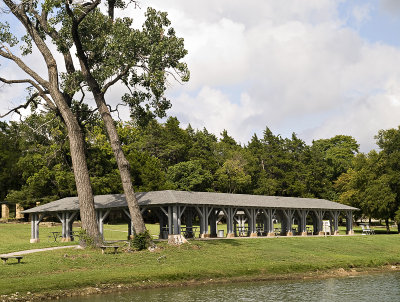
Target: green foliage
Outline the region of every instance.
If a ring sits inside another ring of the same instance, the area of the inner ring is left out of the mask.
[[[147,249],[150,246],[151,242],[151,237],[150,233],[146,230],[145,232],[135,234],[133,238],[130,242],[130,246],[136,250],[140,251],[143,250]]]
[[[206,130],[182,129],[177,119],[171,117],[164,123],[152,121],[143,128],[134,122],[117,124],[122,146],[131,167],[134,189],[140,192],[169,189],[193,191],[211,191],[235,193],[326,198],[362,209],[356,215],[387,220],[399,217],[400,165],[400,137],[398,128],[380,132],[378,138],[381,152],[372,151],[368,154],[357,153],[358,146],[352,137],[337,136],[330,139],[314,141],[310,147],[294,134],[288,139],[275,134],[267,127],[261,139],[254,135],[250,142],[243,147],[224,131],[220,139]],[[68,142],[65,128],[54,114],[34,113],[21,122],[0,123],[0,134],[1,192],[8,201],[19,203],[26,207],[34,205],[38,201],[43,203],[69,196],[76,195]],[[102,122],[97,115],[88,115],[85,108],[77,106],[76,111],[84,128],[90,175],[94,194],[105,194],[122,193],[119,171]]]
[[[167,180],[171,182],[175,189],[187,191],[205,191],[209,188],[211,184],[213,179],[212,174],[208,171],[202,168],[201,164],[199,160],[189,160],[191,161],[182,162],[172,166],[168,168],[167,176]]]

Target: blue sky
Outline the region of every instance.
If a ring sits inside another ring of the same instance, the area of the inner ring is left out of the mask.
[[[398,5],[396,0],[392,1],[381,1],[375,0],[371,1],[361,0],[355,0],[351,1],[346,1],[340,4],[338,8],[339,14],[342,19],[346,21],[346,25],[358,31],[362,38],[372,43],[383,43],[395,46],[400,46],[400,38],[396,33],[398,28],[400,28],[400,2]],[[363,8],[366,14],[365,19],[361,21],[356,19],[352,13],[355,7]]]

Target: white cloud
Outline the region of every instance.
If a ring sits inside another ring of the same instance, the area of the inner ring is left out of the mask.
[[[225,128],[241,142],[247,142],[256,130],[259,134],[267,125],[276,132],[288,135],[292,132],[298,133],[307,141],[343,133],[355,136],[361,144],[362,151],[374,147],[374,136],[380,128],[397,127],[397,108],[394,101],[397,94],[392,92],[400,83],[400,73],[395,63],[400,59],[400,49],[382,44],[371,44],[361,38],[356,28],[350,28],[340,17],[338,11],[339,1],[253,1],[245,6],[242,1],[190,2],[184,0],[169,2],[151,1],[158,8],[167,10],[179,35],[184,37],[189,54],[186,58],[193,75],[191,82],[184,87],[176,85],[171,93],[175,98],[171,113],[193,124],[203,125],[216,134]],[[369,2],[352,8],[352,17],[357,23],[368,22],[373,8]],[[196,110],[191,110],[192,106],[185,106],[185,99],[188,104],[196,103]],[[247,101],[242,101],[245,94]],[[209,96],[211,90],[214,97]]]
[[[142,9],[128,11],[125,15],[134,16],[137,26],[143,22],[146,5],[151,5],[158,9],[167,11],[178,36],[184,37],[189,53],[186,60],[191,71],[191,81],[184,85],[175,84],[169,91],[173,104],[170,115],[176,115],[184,123],[199,128],[205,127],[216,134],[225,129],[239,141],[246,143],[255,131],[261,133],[267,125],[276,133],[287,135],[294,131],[308,142],[342,133],[355,136],[364,151],[374,147],[374,137],[379,129],[395,127],[399,124],[400,70],[397,63],[400,59],[400,49],[392,46],[370,43],[361,37],[357,27],[351,28],[338,8],[345,1],[325,0],[290,0],[286,1],[266,0],[241,1],[237,0],[201,1],[173,0],[141,1]],[[368,23],[373,15],[372,1],[352,6],[348,11],[355,23]],[[115,105],[120,98],[120,89],[116,86],[106,97]],[[395,9],[397,1],[381,0],[382,9]],[[0,97],[9,96],[15,91],[0,91]],[[126,111],[124,117],[129,118]]]

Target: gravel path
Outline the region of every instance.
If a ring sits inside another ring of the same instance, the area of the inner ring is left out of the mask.
[[[46,251],[61,249],[72,248],[78,248],[81,246],[77,245],[73,245],[69,246],[53,247],[48,248],[36,249],[27,250],[23,251],[9,253],[0,255],[1,256],[17,256],[22,255],[39,252]]]

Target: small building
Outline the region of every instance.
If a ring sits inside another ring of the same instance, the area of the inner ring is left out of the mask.
[[[220,220],[224,220],[227,226],[227,237],[233,237],[243,234],[251,237],[280,235],[285,236],[297,235],[306,236],[311,233],[306,223],[312,221],[312,233],[316,235],[323,235],[323,220],[330,220],[331,234],[339,235],[339,215],[344,215],[346,222],[346,234],[353,235],[353,213],[357,208],[322,199],[288,197],[236,194],[204,192],[194,192],[166,190],[136,193],[141,212],[151,211],[158,219],[160,227],[159,238],[166,238],[170,235],[178,235],[182,233],[189,236],[193,234],[193,221],[199,222],[199,237],[204,238],[217,236],[217,225]],[[22,212],[31,215],[31,242],[39,242],[39,223],[46,216],[56,216],[62,222],[62,233],[63,241],[69,241],[73,222],[79,217],[79,204],[78,197],[66,197]],[[134,231],[130,223],[130,217],[124,194],[96,195],[94,199],[99,231],[103,235],[103,224],[112,210],[124,213],[128,223],[128,234],[132,235]],[[279,221],[282,226],[278,229],[274,227],[274,221]],[[245,218],[247,225],[246,227],[243,222]]]

